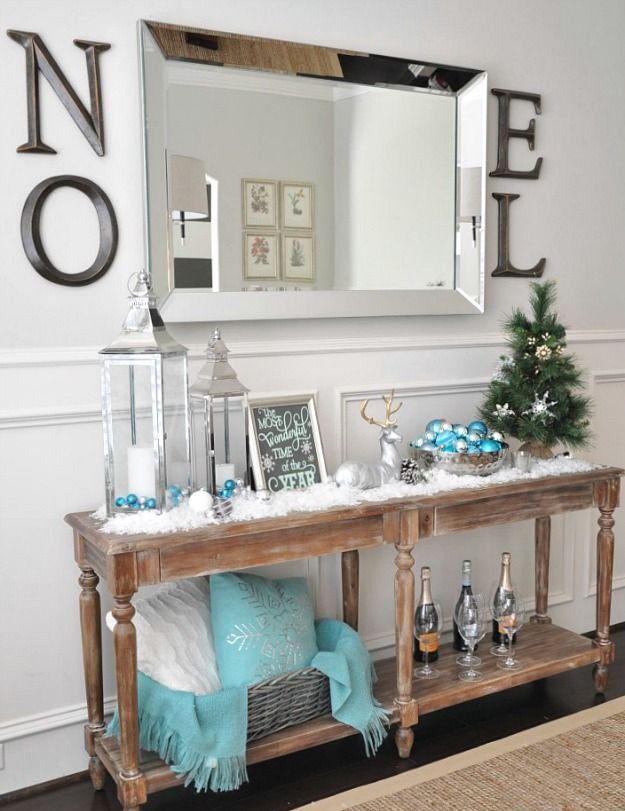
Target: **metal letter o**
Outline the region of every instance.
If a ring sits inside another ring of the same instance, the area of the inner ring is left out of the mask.
[[[98,185],[87,178],[71,175],[61,175],[47,178],[35,186],[27,197],[21,216],[21,234],[23,246],[28,259],[37,272],[46,279],[57,284],[77,286],[90,284],[104,275],[112,263],[117,249],[118,237],[118,228],[114,210],[108,197]],[[56,268],[49,259],[44,248],[40,232],[40,219],[43,206],[51,192],[63,186],[73,188],[85,194],[94,205],[98,218],[100,242],[97,256],[90,267],[80,273],[66,273]]]

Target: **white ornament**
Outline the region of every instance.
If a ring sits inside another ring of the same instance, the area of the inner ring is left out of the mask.
[[[514,368],[515,363],[513,358],[509,356],[502,356],[496,365],[494,372],[492,376],[492,380],[500,382],[504,380],[506,371]]]
[[[492,413],[495,417],[504,418],[510,416],[514,416],[515,414],[514,409],[510,408],[508,403],[504,403],[503,405],[499,404],[496,404],[495,409]]]
[[[558,401],[548,401],[549,391],[545,391],[545,392],[541,399],[535,391],[535,399],[530,408],[522,412],[523,415],[528,415],[532,418],[539,418],[543,419],[548,418],[553,418],[554,414],[549,409],[558,403]]]
[[[536,352],[536,357],[541,360],[546,360],[550,358],[552,353],[551,349],[548,345],[544,344],[537,347]]]
[[[189,499],[189,507],[191,511],[197,514],[205,514],[211,511],[213,506],[213,498],[211,494],[204,490],[199,490],[192,493]]]

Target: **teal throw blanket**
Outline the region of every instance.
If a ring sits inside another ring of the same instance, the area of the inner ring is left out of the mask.
[[[172,690],[138,672],[140,742],[141,748],[158,752],[177,774],[184,777],[185,786],[193,783],[197,790],[229,791],[235,789],[248,780],[245,759],[247,732],[247,687],[224,688],[216,693],[198,696],[188,692]],[[363,735],[367,755],[373,755],[385,737],[389,714],[373,699],[372,688],[374,674],[368,653],[357,633],[341,621],[324,619],[316,622],[316,632],[319,651],[310,664],[329,677],[332,714],[335,719],[355,728]],[[119,721],[117,711],[107,730],[107,735],[119,735]]]

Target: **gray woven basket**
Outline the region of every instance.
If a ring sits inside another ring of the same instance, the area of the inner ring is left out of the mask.
[[[248,742],[261,738],[279,730],[329,714],[331,709],[328,678],[315,668],[309,668],[293,671],[248,687]]]

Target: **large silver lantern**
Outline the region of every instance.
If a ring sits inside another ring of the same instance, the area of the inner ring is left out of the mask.
[[[106,500],[108,514],[146,510],[162,511],[176,506],[189,491],[191,483],[190,439],[187,360],[187,350],[169,335],[157,309],[149,274],[141,270],[130,290],[130,309],[117,339],[101,351],[102,406],[104,437]]]
[[[221,337],[219,329],[215,329],[208,344],[206,361],[190,390],[190,397],[192,422],[194,487],[205,489],[214,495],[230,495],[235,483],[249,485],[249,457],[247,388],[239,381],[235,372],[228,362],[228,350]]]

